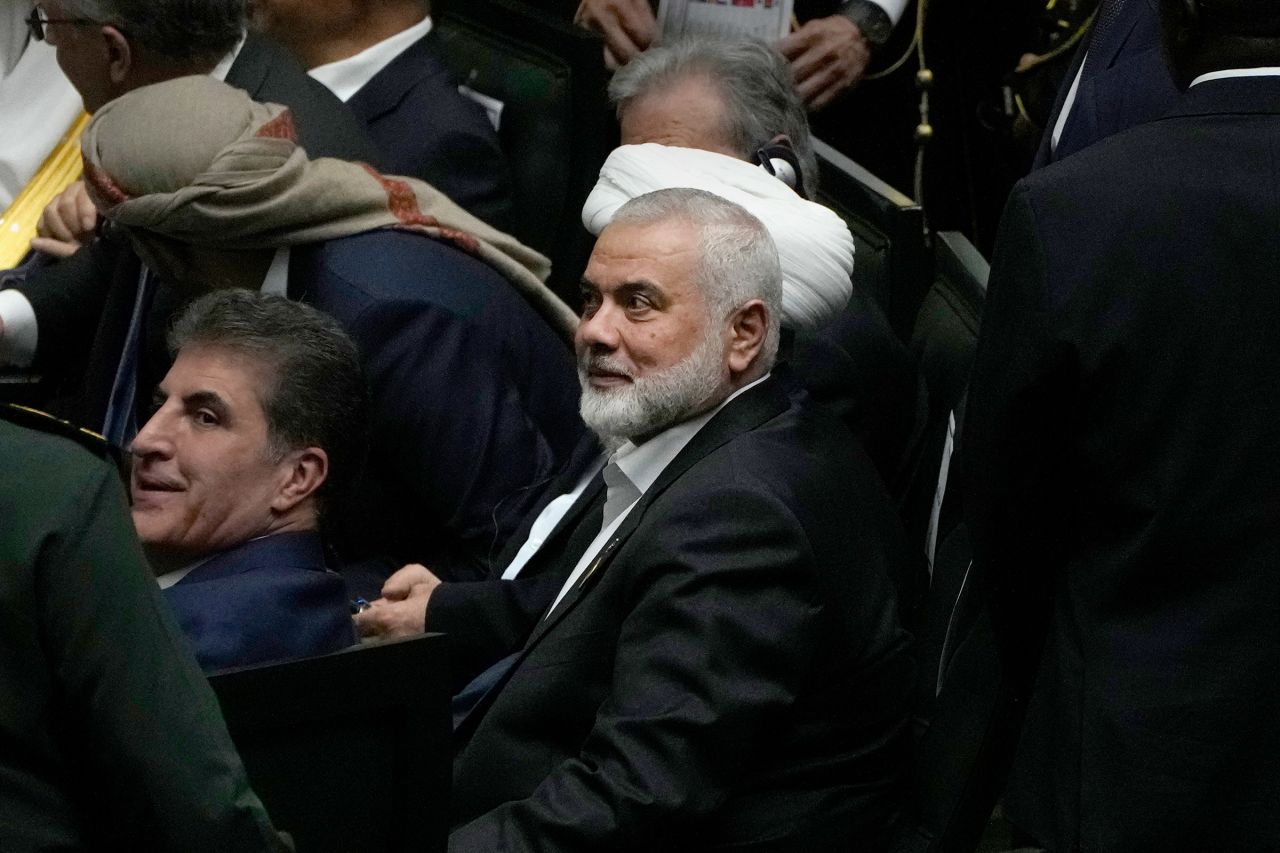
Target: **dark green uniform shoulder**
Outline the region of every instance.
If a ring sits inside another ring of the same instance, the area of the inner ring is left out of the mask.
[[[0,405],[0,420],[38,432],[58,436],[70,440],[93,453],[97,457],[118,466],[120,461],[119,452],[101,435],[44,412],[23,406],[8,404]]]

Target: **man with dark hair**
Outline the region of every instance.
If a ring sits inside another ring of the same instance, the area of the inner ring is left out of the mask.
[[[383,166],[389,173],[417,177],[436,187],[477,217],[499,228],[508,228],[511,202],[508,169],[494,129],[482,107],[459,92],[458,81],[437,55],[430,3],[425,0],[255,0],[252,6],[254,24],[289,49],[308,69],[308,73],[335,93],[365,125],[383,155]]]
[[[102,440],[29,410],[0,406],[0,456],[6,468],[0,487],[0,699],[0,848],[8,853],[60,850],[143,850],[176,853],[278,853],[287,849],[252,791],[211,690],[167,612],[132,531],[117,471]]]
[[[397,565],[422,560],[455,577],[484,577],[492,551],[519,520],[520,498],[558,469],[582,432],[569,346],[574,315],[543,283],[549,267],[546,258],[471,216],[433,188],[415,179],[386,178],[360,165],[332,159],[310,160],[290,137],[290,114],[206,77],[192,76],[139,89],[114,100],[97,113],[86,132],[84,150],[89,188],[109,221],[123,231],[154,272],[140,293],[135,281],[112,289],[103,321],[85,328],[81,349],[89,349],[78,406],[85,424],[103,423],[109,435],[125,435],[168,363],[158,335],[189,296],[231,286],[288,295],[334,316],[359,346],[371,393],[372,459],[329,528],[344,563],[386,557]],[[362,592],[376,593],[389,571],[370,568],[376,576]],[[55,365],[69,353],[45,349],[46,365]]]
[[[1280,571],[1280,452],[1280,291],[1274,286],[1280,108],[1280,12],[1271,0],[1166,0],[1162,11],[1177,80],[1189,88],[1166,117],[1125,131],[1033,174],[1015,188],[1000,228],[968,401],[964,446],[965,507],[981,586],[989,585],[997,639],[1026,718],[1005,800],[1008,817],[1050,850],[1280,850]]]
[[[169,337],[176,361],[156,391],[154,412],[133,441],[131,481],[134,523],[167,597],[206,671],[324,653],[355,643],[343,580],[327,569],[318,525],[324,501],[359,469],[363,449],[365,394],[355,345],[328,315],[285,298],[235,289],[214,293],[195,301],[177,321]]]

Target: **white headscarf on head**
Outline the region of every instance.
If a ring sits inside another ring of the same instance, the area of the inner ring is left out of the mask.
[[[824,206],[804,200],[780,180],[748,162],[714,152],[649,143],[617,147],[601,167],[600,178],[583,207],[583,223],[590,232],[598,235],[624,203],[647,192],[684,186],[711,192],[745,208],[764,223],[776,244],[783,275],[783,326],[794,329],[814,329],[826,324],[842,310],[851,295],[854,243],[848,228],[838,215]]]

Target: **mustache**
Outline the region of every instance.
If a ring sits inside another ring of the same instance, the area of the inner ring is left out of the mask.
[[[578,357],[578,367],[580,374],[585,375],[591,372],[601,372],[615,374],[631,379],[635,378],[634,374],[626,366],[612,358],[608,354],[587,352]]]

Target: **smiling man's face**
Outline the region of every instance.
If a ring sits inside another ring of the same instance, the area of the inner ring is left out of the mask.
[[[284,493],[293,463],[290,453],[273,461],[267,421],[259,395],[267,392],[274,380],[274,370],[252,355],[214,346],[183,347],[157,391],[155,411],[132,444],[132,515],[140,538],[149,551],[167,560],[192,560],[273,532],[289,502]]]
[[[579,375],[583,389],[582,414],[587,424],[608,444],[623,439],[639,440],[702,411],[724,397],[730,374],[726,358],[727,326],[724,318],[713,317],[697,279],[700,260],[699,229],[688,222],[670,220],[656,223],[611,225],[601,233],[583,278],[583,312],[576,335]]]

